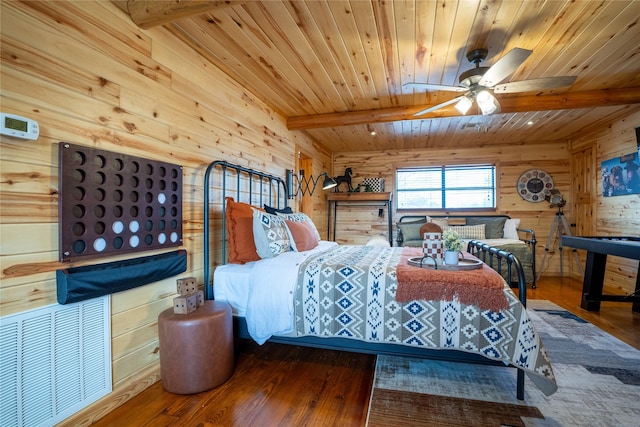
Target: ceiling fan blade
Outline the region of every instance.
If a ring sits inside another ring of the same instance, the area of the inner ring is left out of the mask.
[[[509,93],[524,92],[537,91],[562,87],[571,86],[576,80],[577,76],[562,76],[558,77],[551,77],[527,80],[505,83],[496,85],[493,89],[495,93]]]
[[[444,91],[464,92],[468,90],[467,88],[459,86],[452,86],[432,84],[424,83],[410,82],[404,84],[403,87],[407,88],[411,88],[427,90]]]
[[[436,110],[452,104],[458,102],[461,98],[465,96],[466,95],[461,95],[452,99],[436,105],[421,111],[414,114],[414,116],[419,116]]]
[[[514,72],[522,65],[527,58],[531,55],[532,51],[530,50],[519,48],[514,48],[497,61],[494,65],[491,66],[483,76],[478,83],[480,86],[491,87],[499,83]]]

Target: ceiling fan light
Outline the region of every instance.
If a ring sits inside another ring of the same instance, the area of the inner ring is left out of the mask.
[[[496,111],[498,107],[497,104],[493,103],[489,104],[488,104],[483,107],[482,105],[480,108],[481,110],[483,115],[489,115]]]
[[[471,107],[472,105],[472,101],[469,97],[465,96],[464,96],[456,103],[455,108],[458,111],[463,115],[465,115]]]
[[[477,93],[476,97],[477,101],[480,105],[488,103],[495,98],[486,90],[482,90]]]
[[[488,115],[494,113],[498,109],[499,105],[495,97],[485,90],[481,90],[477,95],[476,100],[481,110],[483,115]]]

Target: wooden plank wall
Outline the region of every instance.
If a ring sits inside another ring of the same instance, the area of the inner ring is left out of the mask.
[[[491,145],[479,146],[474,149],[431,149],[386,151],[382,152],[334,153],[334,169],[337,173],[347,167],[352,167],[354,172],[353,181],[355,185],[367,177],[379,177],[385,179],[385,189],[393,191],[395,187],[395,169],[401,166],[437,166],[442,165],[491,163],[497,166],[498,188],[497,209],[483,214],[504,214],[521,219],[521,227],[535,230],[538,242],[537,259],[542,260],[544,249],[555,215],[556,210],[550,208],[548,202],[532,203],[525,201],[517,194],[516,183],[521,174],[530,169],[542,169],[551,174],[555,185],[566,198],[570,197],[569,153],[567,143],[562,142],[552,143],[529,144],[525,145],[516,142],[508,145]],[[386,218],[377,218],[377,212],[367,212],[364,207],[343,207],[338,217],[338,240],[342,242],[351,241],[357,243],[365,242],[369,236],[386,232]],[[559,274],[559,255],[554,253],[545,263],[544,272],[550,274]],[[422,211],[400,211],[394,210],[394,224],[400,216],[426,212]],[[432,215],[444,215],[451,214],[462,215],[471,214],[471,212],[435,211]],[[571,219],[570,204],[565,211],[566,218]],[[550,246],[556,246],[553,240]]]
[[[627,235],[638,236],[640,228],[640,199],[638,195],[602,198],[601,181],[599,174],[599,165],[602,160],[632,152],[636,147],[634,128],[640,124],[639,114],[635,114],[594,135],[575,141],[542,142],[537,144],[523,144],[516,142],[506,145],[485,145],[470,149],[451,149],[391,150],[380,152],[347,152],[334,153],[334,175],[341,175],[346,167],[352,167],[354,174],[352,180],[355,187],[363,178],[376,177],[385,179],[385,191],[393,191],[395,187],[395,169],[400,166],[426,166],[448,164],[464,164],[493,163],[497,165],[498,183],[498,198],[497,209],[491,213],[504,214],[521,219],[521,227],[534,229],[537,240],[537,267],[545,275],[560,275],[560,256],[556,234],[552,232],[552,240],[548,240],[557,210],[549,207],[548,203],[530,203],[521,199],[516,190],[517,179],[525,171],[531,169],[543,169],[551,174],[555,185],[568,202],[563,211],[573,235],[580,235],[580,230],[591,229],[599,235]],[[372,236],[386,234],[388,219],[378,217],[377,208],[345,206],[338,209],[337,240],[341,243],[363,244]],[[633,292],[638,262],[612,258],[607,271],[607,286],[624,293]],[[597,146],[597,168],[594,163],[586,170],[572,170],[571,154],[591,146]],[[563,272],[565,276],[582,277],[571,251],[565,247],[562,254]],[[573,175],[583,175],[591,178],[588,188],[577,188]],[[591,208],[575,208],[576,193],[582,202],[587,201]],[[417,213],[410,211],[397,211],[394,206],[394,224],[400,216]],[[458,212],[436,211],[434,215],[458,214],[465,215],[472,212]],[[585,221],[595,221],[594,226],[572,227]],[[545,247],[549,241],[550,249],[543,266]],[[575,218],[575,211],[581,212],[586,218]],[[584,267],[584,254],[579,251],[581,266]],[[590,215],[596,211],[595,218]]]
[[[615,236],[640,236],[640,194],[610,197],[603,197],[601,167],[601,162],[638,151],[638,142],[635,133],[635,128],[640,126],[640,113],[636,113],[594,134],[582,137],[573,141],[570,146],[571,156],[580,155],[586,151],[592,153],[593,160],[590,165],[577,166],[574,175],[579,176],[585,173],[579,168],[589,166],[593,173],[585,174],[591,177],[592,194],[591,201],[591,227],[584,227],[590,230],[590,235]],[[626,294],[634,291],[639,261],[610,256],[607,260],[607,270],[605,276],[605,285],[615,290]],[[584,259],[584,252],[579,250],[580,255]],[[580,192],[580,187],[575,190]]]
[[[210,162],[221,159],[283,176],[286,168],[293,168],[296,146],[314,157],[314,170],[329,169],[330,154],[301,133],[288,131],[283,117],[258,100],[161,27],[142,31],[112,2],[3,2],[1,6],[2,56],[1,94],[2,111],[32,118],[39,122],[41,131],[37,142],[2,137],[0,146],[1,252],[0,311],[6,315],[56,303],[55,270],[64,267],[58,261],[58,179],[57,142],[62,141],[183,165],[184,169],[183,208],[183,246],[188,252],[188,271],[179,277],[195,276],[201,284],[203,280],[203,172]],[[158,379],[158,345],[156,320],[159,313],[171,306],[175,291],[175,277],[112,295],[112,348],[114,392],[95,411],[107,411]],[[316,203],[318,211],[311,213],[322,234],[326,234],[325,203]],[[75,263],[70,266],[112,261],[155,253],[146,253]]]
[[[489,161],[499,165],[499,212],[522,218],[522,226],[536,229],[540,243],[539,258],[553,218],[553,211],[544,204],[528,204],[515,194],[515,179],[527,168],[543,168],[552,174],[558,188],[571,198],[568,143],[477,147],[473,150],[426,150],[350,153],[336,153],[334,159],[323,148],[300,133],[288,131],[283,117],[261,102],[161,27],[142,31],[112,2],[34,2],[2,1],[1,6],[2,61],[1,90],[2,111],[36,119],[42,128],[39,141],[22,141],[4,137],[0,138],[0,211],[1,315],[7,315],[55,303],[55,270],[62,267],[58,261],[57,174],[57,142],[64,141],[179,164],[184,167],[183,210],[184,247],[189,253],[187,276],[195,276],[202,283],[202,175],[209,161],[224,159],[279,175],[293,166],[297,149],[313,157],[314,174],[330,169],[338,176],[346,166],[354,167],[356,184],[364,177],[384,177],[392,190],[394,166]],[[170,306],[175,292],[175,278],[112,295],[112,341],[114,392],[74,424],[83,424],[130,397],[158,379],[157,314]],[[378,219],[377,209],[341,211],[338,233],[339,241],[364,243],[367,235],[382,234],[386,229],[386,218]],[[598,232],[632,232],[639,223],[627,219],[640,217],[636,198],[629,209],[622,198],[596,200]],[[639,125],[637,114],[630,123],[622,123],[574,145],[598,145],[597,160],[629,151],[633,142],[627,128]],[[322,236],[326,235],[326,208],[321,190],[315,194],[312,216]],[[557,272],[557,255],[544,270],[549,273]],[[104,262],[126,258],[122,256],[106,258]]]

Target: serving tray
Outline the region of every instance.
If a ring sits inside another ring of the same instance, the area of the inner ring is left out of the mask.
[[[482,261],[478,260],[472,259],[459,258],[457,265],[446,264],[442,264],[435,266],[433,260],[429,258],[417,257],[412,257],[407,260],[408,264],[413,266],[420,267],[428,269],[432,269],[452,271],[462,271],[480,269],[482,268]]]

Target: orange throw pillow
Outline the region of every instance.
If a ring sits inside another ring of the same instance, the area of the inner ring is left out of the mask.
[[[227,204],[226,211],[226,220],[228,248],[228,263],[243,264],[261,259],[257,253],[256,247],[254,242],[253,225],[253,212],[251,206],[245,203],[235,202],[232,197],[226,197]]]
[[[295,251],[302,252],[312,249],[318,246],[318,240],[314,228],[307,222],[300,222],[285,220],[287,226],[295,243]]]
[[[434,223],[430,222],[428,222],[421,226],[420,231],[419,230],[421,239],[422,238],[424,237],[424,233],[441,233],[443,232],[442,228],[438,225]]]

